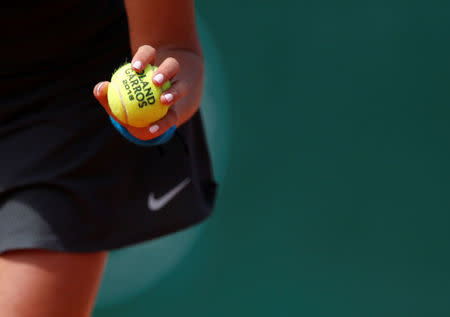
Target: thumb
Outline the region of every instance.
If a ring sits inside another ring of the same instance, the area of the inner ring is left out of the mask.
[[[94,88],[93,91],[94,96],[99,102],[103,107],[108,114],[114,117],[111,112],[108,102],[107,93],[109,84],[110,83],[106,81],[98,83]]]

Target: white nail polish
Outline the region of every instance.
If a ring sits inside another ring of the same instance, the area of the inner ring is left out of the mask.
[[[164,81],[164,76],[161,74],[156,74],[158,75],[154,76],[154,79],[157,83],[162,84]]]
[[[157,132],[159,130],[159,126],[155,124],[156,125],[152,125],[149,129],[150,132],[153,133]]]
[[[173,94],[169,93],[165,94],[164,96],[167,102],[171,102],[172,101],[174,97],[173,98]]]
[[[102,83],[98,85],[96,93],[98,97],[100,94],[101,89],[105,83],[106,82],[102,82]]]
[[[142,65],[141,61],[137,61],[133,63],[133,67],[136,69],[141,69]]]

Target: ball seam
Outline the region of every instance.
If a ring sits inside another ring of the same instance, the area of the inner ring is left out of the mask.
[[[126,109],[124,101],[120,90],[117,84],[113,82],[111,82],[118,93],[118,94],[120,98],[121,104],[123,108],[125,116],[125,123],[129,124],[128,123],[128,116],[127,109]]]

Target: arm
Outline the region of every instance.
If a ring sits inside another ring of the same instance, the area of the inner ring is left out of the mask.
[[[165,116],[147,128],[137,128],[126,125],[129,132],[140,139],[149,139],[157,137],[162,134],[169,128],[175,124],[180,126],[192,117],[199,108],[202,94],[204,69],[203,58],[195,24],[195,14],[193,0],[124,0],[128,18],[130,41],[133,58],[131,63],[136,71],[142,70],[149,64],[157,65],[158,69],[153,78],[153,84],[160,86],[167,80],[171,80],[172,86],[161,96],[161,102],[171,107]],[[103,82],[96,85],[94,89],[94,95],[111,116],[107,99],[108,82]],[[163,77],[163,81],[159,83],[156,79],[158,75]],[[156,130],[150,128],[157,126]]]
[[[188,92],[182,99],[178,99],[173,108],[177,114],[177,125],[179,126],[185,122],[198,110],[201,100],[203,81],[203,60],[201,48],[196,29],[194,4],[194,0],[124,0],[128,18],[131,50],[134,56],[132,64],[140,57],[135,55],[143,45],[150,45],[156,49],[156,65],[161,65],[166,58],[173,57],[179,64],[180,71],[172,78],[172,82],[182,82],[177,93],[183,95]]]

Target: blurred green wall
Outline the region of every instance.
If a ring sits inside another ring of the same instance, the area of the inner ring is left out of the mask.
[[[221,185],[215,213],[205,225],[198,241],[172,272],[143,293],[119,305],[97,309],[94,317],[157,316],[203,317],[256,316],[356,317],[421,316],[450,316],[450,146],[450,97],[450,4],[443,1],[235,1],[197,0],[198,10],[214,39],[224,62],[224,77],[228,87],[231,112],[230,148],[227,171]]]

